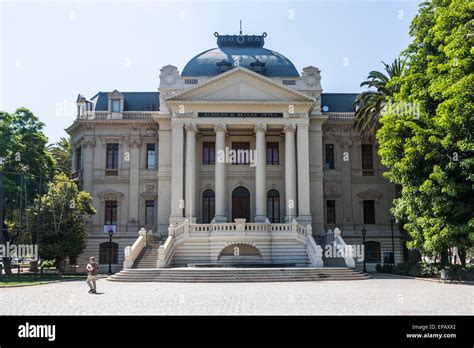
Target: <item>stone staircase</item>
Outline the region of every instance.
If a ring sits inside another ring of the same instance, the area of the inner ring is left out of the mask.
[[[184,268],[137,268],[124,270],[108,278],[109,281],[124,282],[158,282],[191,283],[197,282],[206,283],[226,283],[249,282],[282,282],[344,280],[362,280],[371,278],[367,275],[356,270],[343,267],[313,268],[279,268],[275,267],[257,268],[210,267],[204,268],[182,267]]]
[[[154,240],[153,242],[148,244],[145,246],[135,262],[133,268],[141,269],[146,268],[156,268],[158,259],[158,249],[161,244],[161,241]]]

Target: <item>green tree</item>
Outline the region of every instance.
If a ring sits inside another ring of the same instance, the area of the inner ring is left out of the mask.
[[[20,239],[24,233],[24,227],[29,202],[32,202],[38,192],[38,176],[52,177],[54,166],[54,160],[47,150],[47,138],[42,132],[44,125],[32,112],[25,108],[19,108],[14,113],[0,112],[0,196],[0,225],[5,227],[0,235],[0,242],[4,243],[8,242],[13,243]],[[9,258],[3,258],[6,273],[11,274]]]
[[[67,177],[63,172],[54,177],[54,180],[48,184],[48,192],[42,196],[42,200],[41,209],[36,203],[30,215],[32,228],[36,228],[40,231],[39,244],[39,253],[43,259],[55,259],[58,270],[62,273],[65,258],[70,257],[76,257],[82,252],[86,245],[87,237],[87,233],[85,229],[85,219],[95,214],[96,211],[92,205],[92,198],[90,194],[79,190],[76,184]],[[36,226],[38,214],[40,214],[42,222],[40,226]]]
[[[413,41],[404,54],[408,63],[408,69],[398,81],[400,90],[394,97],[395,104],[412,106],[401,111],[394,108],[386,111],[381,119],[382,126],[377,134],[382,162],[389,170],[385,175],[391,182],[402,185],[401,196],[394,201],[393,214],[406,223],[404,227],[413,239],[408,246],[418,248],[427,255],[441,254],[446,256],[448,248],[458,247],[462,263],[465,263],[466,250],[474,244],[474,191],[474,129],[473,118],[474,112],[472,96],[474,95],[473,32],[472,8],[467,0],[434,0],[421,3],[419,13],[411,24],[410,31]],[[447,258],[443,256],[442,261],[447,263]]]
[[[70,177],[72,169],[72,146],[69,138],[61,137],[59,141],[48,146],[48,150],[55,161],[55,170],[56,174],[63,173]]]
[[[369,136],[374,137],[379,127],[379,120],[386,103],[399,89],[399,84],[395,78],[402,76],[404,68],[404,61],[398,58],[390,65],[383,62],[385,73],[377,71],[371,71],[368,76],[368,80],[361,83],[361,87],[366,86],[376,90],[368,90],[361,93],[355,99],[354,105],[356,109],[354,127],[361,133],[366,131]]]

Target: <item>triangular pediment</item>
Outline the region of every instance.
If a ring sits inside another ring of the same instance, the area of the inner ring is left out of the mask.
[[[277,101],[300,102],[314,102],[313,98],[297,91],[293,90],[270,79],[245,68],[239,67],[217,76],[199,85],[177,94],[167,99],[171,101],[246,101],[273,102]]]

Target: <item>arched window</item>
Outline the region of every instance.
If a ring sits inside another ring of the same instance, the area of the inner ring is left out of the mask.
[[[381,262],[381,252],[380,243],[375,241],[369,241],[365,243],[365,259],[367,263],[377,263]]]
[[[278,191],[274,189],[271,190],[267,192],[267,212],[268,218],[271,223],[279,223],[280,221],[280,199]]]
[[[109,264],[109,260],[110,250],[111,248],[111,264],[118,264],[118,243],[112,242],[113,243],[108,242],[104,242],[99,245],[99,264]]]
[[[202,222],[205,223],[210,223],[214,217],[215,213],[215,194],[213,190],[209,189],[208,189],[203,192],[202,199]]]

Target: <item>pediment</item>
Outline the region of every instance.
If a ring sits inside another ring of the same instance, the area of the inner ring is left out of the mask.
[[[177,94],[167,99],[167,101],[236,101],[273,102],[277,101],[290,102],[300,102],[313,103],[314,99],[300,92],[291,89],[263,76],[245,68],[240,67],[233,69],[197,86]]]

